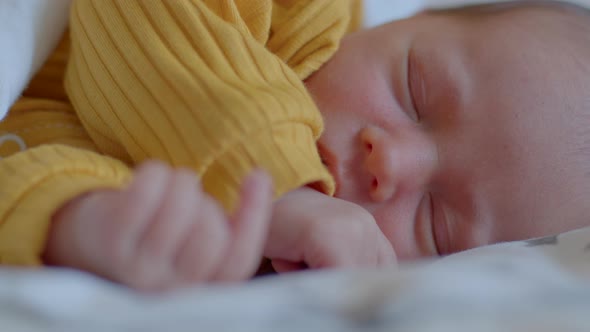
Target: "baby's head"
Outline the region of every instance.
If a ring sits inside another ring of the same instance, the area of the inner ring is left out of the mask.
[[[402,259],[454,252],[491,243],[542,236],[590,225],[590,16],[581,8],[549,1],[527,1],[429,12],[347,36],[333,59],[309,79],[307,84],[325,118],[325,131],[320,140],[320,151],[338,183],[336,196],[360,204],[372,213]]]

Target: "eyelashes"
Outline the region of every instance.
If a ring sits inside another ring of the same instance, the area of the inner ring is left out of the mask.
[[[438,242],[434,213],[434,206],[432,193],[424,192],[417,207],[415,221],[415,240],[420,250],[422,256],[440,256],[440,247]]]
[[[421,65],[418,60],[416,55],[414,49],[410,49],[408,54],[407,67],[407,83],[408,93],[410,100],[410,104],[412,109],[410,113],[413,115],[413,120],[419,123],[423,120],[423,110],[424,104],[423,102],[425,93],[425,87],[423,78]]]
[[[442,252],[438,234],[440,230],[437,230],[438,226],[435,219],[435,210],[433,198],[432,193],[428,193],[428,205],[431,225],[433,242],[436,249],[436,252],[438,256],[442,256]]]

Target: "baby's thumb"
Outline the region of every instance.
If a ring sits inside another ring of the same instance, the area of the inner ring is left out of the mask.
[[[245,179],[241,190],[239,206],[230,219],[231,234],[231,241],[223,265],[216,275],[216,281],[237,281],[245,279],[254,274],[261,260],[268,233],[271,216],[272,202],[272,180],[265,172],[255,171]]]

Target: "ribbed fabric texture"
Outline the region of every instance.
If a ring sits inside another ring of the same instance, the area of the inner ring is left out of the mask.
[[[26,97],[20,99],[11,109],[8,115],[0,124],[0,176],[0,256],[0,264],[21,265],[33,265],[40,264],[52,215],[67,201],[87,191],[99,188],[121,187],[132,174],[127,166],[121,162],[96,153],[97,149],[78,119],[70,104],[60,100],[64,95],[63,88],[58,88],[63,72],[62,66],[62,72],[42,70],[34,79],[31,85],[41,87],[40,81],[54,88],[40,89],[45,97],[50,99]],[[58,51],[56,57],[47,62],[51,69],[60,56]]]
[[[130,175],[128,168],[120,162],[91,152],[59,145],[44,145],[3,159],[0,165],[0,221],[0,264],[36,265],[40,263],[46,240],[46,235],[51,221],[51,217],[64,202],[89,190],[104,187],[121,187]]]
[[[318,182],[328,194],[334,191],[333,180],[320,161],[315,142],[322,130],[322,118],[301,81],[331,57],[349,27],[350,12],[354,2],[339,0],[300,0],[296,1],[222,0],[147,1],[127,0],[78,0],[73,6],[71,26],[72,46],[72,60],[67,72],[66,86],[72,102],[86,128],[101,150],[128,154],[134,164],[151,157],[166,160],[175,165],[192,167],[202,176],[205,187],[229,209],[234,207],[239,186],[244,176],[255,167],[261,167],[272,173],[277,195],[309,183]],[[106,138],[114,139],[117,146],[114,150]]]
[[[273,175],[277,195],[306,184],[318,184],[327,194],[334,191],[333,180],[321,163],[315,144],[322,129],[322,118],[301,82],[329,58],[337,48],[341,37],[360,23],[360,2],[356,0],[176,0],[75,0],[71,18],[71,41],[66,37],[0,125],[0,137],[17,137],[28,150],[12,141],[0,145],[0,223],[0,264],[40,264],[52,215],[66,202],[89,190],[124,186],[131,176],[130,166],[149,158],[156,158],[195,169],[202,177],[205,189],[220,200],[229,211],[234,207],[241,179],[254,167],[262,167]],[[68,66],[66,78],[68,97],[62,85],[66,62]]]

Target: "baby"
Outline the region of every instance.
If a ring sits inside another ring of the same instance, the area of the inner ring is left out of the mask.
[[[589,225],[590,207],[588,203],[590,151],[586,137],[589,125],[590,17],[587,10],[564,3],[541,1],[522,1],[426,12],[414,17],[349,35],[334,58],[307,81],[307,86],[313,95],[325,120],[326,128],[319,142],[323,155],[338,184],[336,197],[358,204],[371,213],[401,260],[434,255],[444,255],[487,244],[552,234]]]
[[[586,93],[588,72],[590,18],[583,9],[561,3],[528,1],[422,13],[415,17],[347,35],[334,56],[305,82],[326,123],[318,142],[320,154],[337,186],[333,197],[329,197],[331,182],[319,176],[307,186],[289,190],[272,204],[269,178],[261,172],[255,172],[244,182],[235,211],[228,218],[216,201],[202,191],[192,171],[173,169],[161,163],[147,162],[136,170],[132,181],[122,189],[93,190],[70,201],[54,215],[45,253],[48,262],[83,269],[140,288],[163,288],[202,281],[222,281],[246,279],[253,272],[261,255],[269,257],[278,271],[290,271],[302,267],[382,266],[394,263],[396,254],[399,260],[447,254],[487,244],[551,234],[587,225],[590,206],[586,204],[588,152],[584,142]],[[95,100],[101,100],[101,94],[86,92]]]

